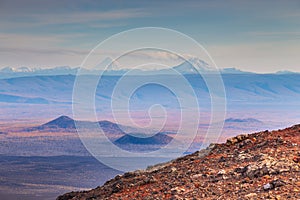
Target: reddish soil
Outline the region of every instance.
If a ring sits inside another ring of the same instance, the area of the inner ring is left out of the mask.
[[[161,165],[150,167],[146,170],[142,171],[128,172],[122,175],[117,176],[100,187],[89,191],[79,192],[72,192],[58,197],[57,200],[62,200],[73,199],[73,200],[112,199],[201,199],[300,199],[300,125],[296,125],[287,129],[269,132],[269,131],[260,132],[248,135],[241,135],[228,139],[226,143],[222,144],[212,144],[206,149]]]

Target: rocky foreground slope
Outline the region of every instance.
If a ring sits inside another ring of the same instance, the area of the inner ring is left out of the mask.
[[[267,131],[247,135],[240,135],[236,137],[228,139],[225,144],[212,144],[206,149],[161,165],[154,166],[142,171],[129,172],[115,177],[107,182],[102,186],[92,190],[83,192],[72,192],[58,197],[57,200],[64,200],[71,199],[75,200],[108,199],[300,199],[300,124],[286,129],[271,132]]]

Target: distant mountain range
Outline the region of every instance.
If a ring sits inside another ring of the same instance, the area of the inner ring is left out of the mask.
[[[66,66],[59,66],[61,67],[47,68],[37,68],[23,67],[17,68],[11,67],[7,67],[0,69],[0,78],[12,78],[17,77],[32,76],[51,75],[66,75],[71,74],[75,75],[77,72],[79,68],[73,68]]]
[[[103,72],[107,75],[123,75],[131,69],[126,69],[119,67],[116,62],[112,62],[110,58],[107,58],[104,62],[94,69],[82,68],[76,67],[62,66],[51,68],[41,68],[21,67],[17,68],[11,67],[7,67],[0,69],[0,78],[8,78],[30,76],[34,76],[57,75],[76,75],[79,70],[81,74],[92,75],[99,74]],[[198,74],[198,72],[205,74],[213,74],[219,72],[222,74],[251,74],[251,72],[242,71],[238,69],[234,68],[222,68],[218,70],[210,66],[205,62],[200,59],[196,58],[192,58],[176,66],[167,69],[147,70],[135,69],[131,70],[131,74],[137,75],[170,74],[175,70],[182,74]],[[276,74],[291,74],[296,73],[289,71],[280,71]],[[108,65],[107,70],[103,71],[106,65]]]

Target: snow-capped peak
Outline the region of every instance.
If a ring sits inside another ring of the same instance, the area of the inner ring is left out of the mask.
[[[106,57],[108,58],[105,58],[102,62],[98,64],[99,69],[103,70],[114,71],[122,70],[121,66],[120,68],[120,63],[116,61],[113,61],[110,57]]]
[[[190,58],[184,62],[183,63],[179,65],[174,67],[174,69],[181,73],[191,73],[208,72],[214,72],[217,70],[209,65],[209,64],[202,60],[198,58]]]
[[[13,67],[6,67],[0,70],[0,71],[6,73],[13,73],[20,72],[18,73],[23,72],[34,72],[35,70],[35,69],[27,67],[21,67],[17,68]]]

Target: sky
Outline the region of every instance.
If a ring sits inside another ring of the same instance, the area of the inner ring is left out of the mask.
[[[217,65],[221,68],[229,68],[234,67],[246,71],[265,73],[286,70],[300,72],[300,1],[296,0],[268,1],[252,0],[254,1],[232,0],[225,1],[219,0],[201,1],[147,1],[137,0],[127,1],[57,0],[48,1],[40,0],[0,0],[0,68],[9,67],[39,67],[46,68],[58,66],[68,66],[75,67],[80,65],[85,57],[97,44],[113,35],[133,28],[148,27],[160,27],[172,29],[183,33],[194,39],[206,49]]]

